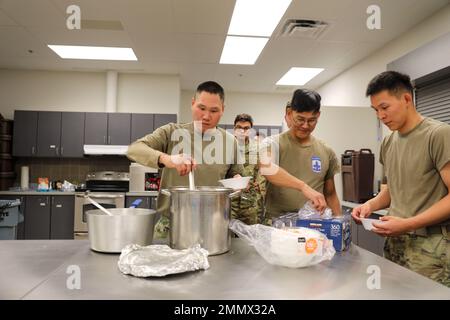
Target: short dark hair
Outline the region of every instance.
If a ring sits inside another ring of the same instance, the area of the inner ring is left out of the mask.
[[[226,101],[225,100],[225,95],[223,87],[216,82],[212,81],[208,81],[204,82],[199,85],[198,86],[196,90],[196,94],[200,94],[202,92],[207,92],[211,94],[218,94],[222,102]]]
[[[288,101],[286,104],[285,111],[287,111],[290,107],[291,109],[291,101]]]
[[[235,117],[234,124],[235,126],[237,123],[238,122],[250,122],[250,123],[253,128],[253,121],[252,117],[248,114],[242,113],[243,114],[239,114]]]
[[[413,95],[413,87],[409,76],[405,74],[399,72],[393,71],[386,71],[379,74],[372,79],[368,85],[366,91],[366,97],[371,96],[385,90],[387,90],[392,94],[396,95],[400,92],[406,91],[412,95]]]
[[[293,94],[290,106],[291,109],[297,112],[319,112],[321,104],[320,105],[321,100],[321,96],[316,92],[311,90],[305,89],[297,89]]]

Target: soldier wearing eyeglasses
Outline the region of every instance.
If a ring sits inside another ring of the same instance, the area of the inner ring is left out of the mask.
[[[335,188],[334,177],[340,169],[338,160],[334,151],[322,141],[316,138],[312,134],[318,122],[320,116],[321,96],[316,92],[303,89],[299,89],[294,92],[287,115],[291,123],[289,130],[270,139],[278,143],[279,151],[279,166],[295,177],[303,181],[313,189],[323,194],[327,204],[336,216],[341,214],[341,207]],[[268,181],[266,197],[266,223],[270,223],[271,219],[288,212],[297,212],[305,203],[308,199],[302,194],[288,188],[276,186]]]

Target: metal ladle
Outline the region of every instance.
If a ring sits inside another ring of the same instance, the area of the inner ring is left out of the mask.
[[[101,210],[110,216],[113,216],[113,214],[105,208],[95,201],[89,197],[88,193],[86,191],[84,197],[88,199],[91,203],[99,209]]]
[[[195,190],[195,185],[193,171],[190,171],[189,174],[189,189],[191,190]]]

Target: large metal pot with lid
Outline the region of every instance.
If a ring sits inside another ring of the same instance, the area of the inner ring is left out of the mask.
[[[219,187],[203,186],[192,190],[187,187],[172,187],[168,189],[162,189],[161,193],[170,197],[170,226],[169,237],[170,247],[176,249],[185,249],[197,244],[208,251],[210,255],[215,255],[224,253],[229,251],[231,243],[231,235],[229,230],[229,226],[231,211],[231,198],[241,193],[230,188]]]

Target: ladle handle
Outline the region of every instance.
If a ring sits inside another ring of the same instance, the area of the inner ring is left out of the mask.
[[[91,203],[99,209],[106,213],[107,214],[111,216],[114,215],[112,214],[102,206],[98,203],[92,199],[88,196],[85,196]]]

